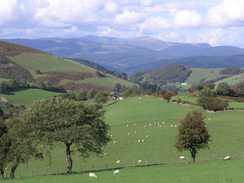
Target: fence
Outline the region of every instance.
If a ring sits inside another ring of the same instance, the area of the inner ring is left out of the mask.
[[[81,165],[75,168],[73,168],[73,172],[76,173],[83,173],[92,171],[92,172],[108,170],[119,169],[131,167],[144,167],[160,165],[186,164],[192,162],[192,161],[191,157],[186,157],[183,160],[179,158],[166,159],[148,160],[143,160],[143,158],[141,163],[136,162],[138,161],[130,162],[122,162],[118,164],[114,163],[108,164],[110,163],[100,164],[94,164],[90,166],[83,166]],[[202,155],[197,156],[195,161],[196,163],[213,161],[218,160],[223,160],[224,157],[228,155],[229,156],[233,159],[239,159],[244,158],[244,152],[240,152],[242,153],[229,153],[221,154],[215,155],[217,154],[213,154],[210,156],[200,156]],[[26,172],[17,171],[15,176],[18,177],[28,177],[35,176],[48,175],[59,174],[63,174],[65,170],[64,171],[65,166],[64,168],[63,166],[61,170],[59,166],[59,170],[58,167],[55,172],[47,172],[45,169],[25,171]],[[8,178],[9,176],[9,172],[5,170],[5,177]]]

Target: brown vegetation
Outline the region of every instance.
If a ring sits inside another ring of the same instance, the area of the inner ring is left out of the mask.
[[[6,41],[0,41],[0,55],[11,56],[15,56],[21,53],[26,52],[32,53],[36,53],[49,54],[47,53],[42,51],[29,47],[17,44],[5,42]]]

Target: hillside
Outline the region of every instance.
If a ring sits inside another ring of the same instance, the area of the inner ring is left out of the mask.
[[[138,83],[148,80],[147,81],[153,84],[158,84],[162,86],[162,85],[172,83],[181,83],[185,82],[191,84],[196,84],[213,83],[217,81],[231,76],[232,75],[224,74],[220,74],[221,69],[219,68],[215,69],[211,68],[211,69],[202,68],[188,67],[183,65],[177,64],[178,65],[167,66],[160,69],[153,70],[144,72],[139,72],[134,74],[130,76],[130,78],[133,82]]]
[[[111,70],[133,74],[136,72],[144,71],[177,64],[205,68],[218,68],[232,66],[243,67],[243,57],[244,49],[232,46],[218,46],[214,47],[205,43],[182,43],[166,42],[153,38],[148,37],[136,38],[116,38],[108,37],[87,36],[83,37],[70,39],[59,38],[37,39],[8,39],[7,41],[21,44],[51,53],[63,57],[80,58],[96,62],[101,65]]]
[[[86,65],[70,60],[49,54],[45,52],[41,51],[28,47],[11,43],[0,41],[0,48],[1,52],[0,57],[0,78],[10,79],[11,78],[33,83],[38,82],[50,82],[54,86],[62,86],[68,90],[77,90],[84,89],[88,90],[92,88],[98,90],[104,90],[111,91],[116,83],[127,86],[132,86],[132,83],[129,82],[108,74],[103,76],[97,75],[97,70]]]

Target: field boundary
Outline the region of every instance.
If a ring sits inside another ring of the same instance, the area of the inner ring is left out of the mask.
[[[136,161],[132,162],[124,162],[122,161],[121,163],[117,164],[116,163],[112,165],[107,163],[98,165],[94,164],[90,167],[86,166],[87,167],[80,166],[79,168],[73,169],[73,173],[79,173],[96,172],[112,170],[119,169],[137,167],[146,167],[153,166],[168,165],[187,164],[192,163],[192,161],[191,157],[185,157],[185,159],[174,158],[170,159],[147,160],[142,160],[141,164]],[[221,154],[215,155],[217,154],[212,154],[212,156],[204,157],[206,156],[200,156],[196,158],[195,163],[199,163],[206,162],[221,160],[226,156],[230,156],[232,160],[233,159],[243,159],[244,157],[244,152],[241,152],[237,153],[231,153]],[[63,166],[62,170],[58,167],[56,172],[47,172],[43,169],[38,171],[30,170],[30,172],[16,172],[15,176],[19,178],[30,177],[39,176],[64,174],[65,168]],[[5,170],[5,178],[9,178],[9,172]]]

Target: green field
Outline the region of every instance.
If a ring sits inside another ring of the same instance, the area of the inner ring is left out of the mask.
[[[242,75],[236,75],[222,80],[215,83],[217,87],[218,85],[218,84],[222,82],[226,82],[228,85],[232,87],[239,83],[244,81],[244,74],[240,74]]]
[[[219,71],[222,69],[209,69],[195,68],[191,68],[192,72],[190,75],[184,82],[191,84],[199,84],[201,80],[204,80],[202,79],[206,78],[204,81],[204,82],[210,80],[212,80],[223,76],[225,75],[219,74]]]
[[[244,179],[244,175],[243,173],[244,169],[243,165],[244,163],[244,159],[234,159],[230,161],[215,161],[199,163],[191,164],[164,165],[147,167],[127,168],[120,169],[120,174],[116,175],[113,175],[113,170],[98,172],[95,174],[99,177],[96,179],[91,179],[88,177],[88,173],[78,173],[70,175],[56,175],[40,176],[30,177],[22,179],[10,180],[3,180],[4,183],[34,183],[54,183],[58,182],[67,183],[78,183],[82,182],[91,183],[97,182],[102,183],[126,183],[124,182],[133,183],[192,183],[190,182],[199,183],[222,183],[229,182],[242,183]]]
[[[92,68],[74,61],[69,60],[51,55],[46,54],[32,53],[23,53],[19,55],[14,57],[9,58],[18,64],[26,68],[33,74],[35,74],[36,69],[38,69],[42,72],[55,71],[63,71],[82,72],[91,72],[95,74],[96,70]]]
[[[51,97],[57,95],[58,95],[61,93],[46,91],[38,89],[25,89],[23,90],[18,90],[11,92],[10,92],[7,94],[0,94],[0,96],[5,98],[9,101],[8,102],[15,104],[21,104],[28,105],[34,101],[38,101],[44,98]]]
[[[244,117],[244,112],[240,111],[236,111],[215,113],[207,113],[200,108],[192,108],[176,104],[168,103],[160,99],[145,96],[141,96],[142,100],[137,97],[129,98],[113,103],[109,103],[105,108],[107,112],[105,121],[112,127],[109,133],[112,135],[112,140],[104,149],[104,153],[103,157],[97,157],[93,155],[89,158],[84,160],[75,153],[73,157],[74,159],[74,165],[73,170],[79,172],[93,169],[97,170],[124,167],[136,166],[139,159],[143,161],[142,165],[155,164],[168,164],[165,167],[175,164],[181,164],[182,162],[179,158],[180,154],[187,157],[187,161],[191,160],[189,152],[178,152],[173,146],[177,132],[177,128],[181,119],[189,112],[195,109],[203,112],[206,117],[205,119],[206,125],[212,137],[209,150],[201,150],[197,155],[197,162],[219,160],[229,154],[234,158],[239,158],[243,157],[244,148],[243,133],[244,125],[243,121]],[[64,172],[66,167],[65,152],[63,145],[57,144],[53,152],[52,166],[48,166],[48,161],[31,161],[27,164],[21,166],[17,169],[16,176],[26,176],[47,174]],[[116,164],[116,160],[121,160],[121,164]],[[143,143],[137,140],[146,140]]]

